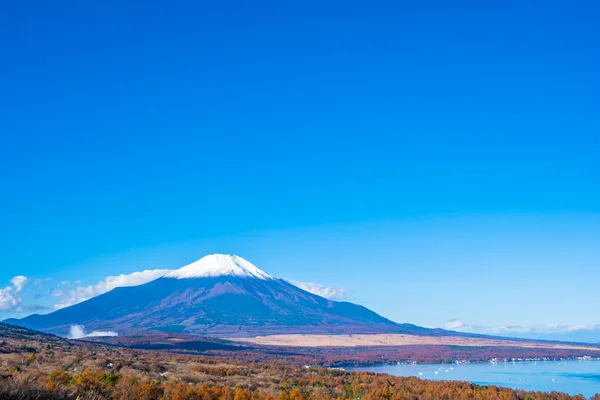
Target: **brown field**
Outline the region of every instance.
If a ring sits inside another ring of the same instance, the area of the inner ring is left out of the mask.
[[[364,347],[434,345],[475,347],[505,347],[538,348],[600,351],[600,346],[553,342],[520,341],[516,340],[475,338],[452,336],[421,336],[401,334],[369,334],[335,335],[291,334],[283,335],[259,336],[256,337],[232,339],[239,342],[250,343],[260,345],[295,347]]]

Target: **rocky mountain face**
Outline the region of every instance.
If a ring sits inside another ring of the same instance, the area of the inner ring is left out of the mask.
[[[440,332],[406,324],[397,324],[362,306],[347,302],[333,301],[305,291],[283,280],[275,278],[240,257],[216,254],[208,256],[151,282],[138,286],[116,288],[109,292],[75,305],[44,315],[35,314],[22,319],[14,319],[7,322],[29,328],[59,334],[67,334],[71,325],[84,325],[87,330],[107,330],[123,333],[129,333],[141,330],[155,330],[227,337],[295,333],[345,334],[354,333],[394,333],[435,334]]]

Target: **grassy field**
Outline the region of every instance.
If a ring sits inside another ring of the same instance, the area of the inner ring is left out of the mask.
[[[507,347],[552,349],[575,350],[586,352],[600,352],[600,346],[581,344],[554,342],[516,340],[493,338],[453,336],[425,336],[402,334],[369,334],[335,335],[291,334],[285,334],[235,339],[240,342],[264,345],[295,347],[361,347],[384,346],[430,345],[476,347]]]

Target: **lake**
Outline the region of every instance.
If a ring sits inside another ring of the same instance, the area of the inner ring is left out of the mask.
[[[433,380],[448,380],[467,381],[483,385],[495,385],[531,391],[557,391],[567,393],[572,395],[581,394],[588,398],[600,392],[600,361],[575,360],[577,361],[540,361],[484,363],[452,364],[407,364],[387,365],[353,368],[351,370],[384,373],[399,376],[413,376]]]

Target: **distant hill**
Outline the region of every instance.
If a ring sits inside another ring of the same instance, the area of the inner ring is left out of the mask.
[[[129,333],[140,330],[155,330],[227,337],[237,337],[289,333],[349,334],[356,333],[404,333],[430,335],[454,334],[446,331],[428,329],[409,324],[399,324],[389,320],[362,306],[347,302],[333,301],[305,291],[283,280],[275,278],[240,257],[216,254],[208,256],[154,281],[136,287],[122,287],[75,305],[44,315],[35,314],[22,319],[12,319],[5,322],[33,329],[65,335],[71,325],[84,325],[87,330],[107,330]]]
[[[55,348],[69,348],[73,346],[72,342],[61,337],[32,330],[23,327],[11,325],[0,322],[0,354],[25,352],[30,353],[35,353],[40,345]]]
[[[41,342],[56,342],[65,343],[69,342],[66,339],[50,334],[40,332],[25,328],[21,326],[17,326],[1,322],[0,323],[0,339],[8,339],[23,340],[21,339],[35,340]]]

